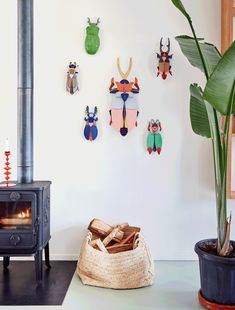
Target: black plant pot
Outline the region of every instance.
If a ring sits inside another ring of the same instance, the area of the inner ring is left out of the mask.
[[[217,241],[214,239],[209,239],[207,240],[203,240],[199,242],[195,245],[195,251],[198,255],[199,259],[200,272],[201,284],[201,294],[204,299],[215,304],[235,306],[235,258],[229,258],[217,256],[206,252],[201,250],[201,246],[206,243],[211,243]],[[231,241],[234,248],[235,248],[235,242]]]

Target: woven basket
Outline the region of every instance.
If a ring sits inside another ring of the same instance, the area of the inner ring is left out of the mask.
[[[134,244],[134,249],[129,251],[112,254],[102,252],[93,248],[89,243],[92,239],[92,234],[89,232],[83,244],[77,266],[77,272],[83,284],[108,288],[119,289],[127,289],[145,287],[153,284],[154,276],[154,264],[148,247],[141,233],[139,233],[136,241]]]

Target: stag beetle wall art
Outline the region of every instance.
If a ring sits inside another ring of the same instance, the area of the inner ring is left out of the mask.
[[[96,139],[98,134],[98,130],[96,124],[96,123],[98,120],[98,119],[97,115],[98,111],[97,107],[94,108],[94,112],[90,112],[89,109],[88,105],[86,108],[86,115],[84,119],[86,123],[84,130],[84,135],[87,140],[92,141]]]
[[[137,126],[137,118],[139,113],[138,110],[138,104],[136,98],[136,94],[138,94],[140,89],[139,87],[137,77],[134,81],[130,82],[127,79],[131,71],[132,65],[132,58],[130,58],[128,70],[124,73],[121,69],[120,65],[119,58],[117,58],[117,64],[118,70],[122,78],[120,82],[114,80],[114,78],[111,79],[111,84],[109,90],[112,95],[112,100],[110,112],[110,125],[119,130],[119,131],[122,136],[126,136],[131,129]]]
[[[96,23],[92,23],[90,19],[91,18],[88,18],[88,22],[89,26],[87,26],[86,31],[85,48],[87,53],[91,55],[95,55],[98,50],[100,45],[99,30],[98,24],[100,23],[100,18],[98,18]]]
[[[162,145],[162,137],[160,131],[161,133],[162,129],[161,124],[159,120],[154,120],[152,119],[150,123],[149,121],[148,129],[149,133],[147,139],[147,149],[150,155],[152,152],[156,152],[159,154],[161,153]]]
[[[159,60],[159,64],[157,68],[158,69],[157,76],[161,75],[163,80],[165,80],[166,79],[168,74],[172,75],[170,60],[172,59],[173,55],[172,53],[170,56],[170,40],[168,37],[168,42],[166,46],[168,50],[164,51],[163,48],[163,38],[161,38],[160,43],[160,53],[161,54],[157,53],[157,57]]]
[[[77,69],[78,67],[74,61],[74,63],[70,62],[69,65],[69,67],[67,73],[67,77],[66,90],[72,95],[79,90],[78,86],[77,77],[78,72]]]

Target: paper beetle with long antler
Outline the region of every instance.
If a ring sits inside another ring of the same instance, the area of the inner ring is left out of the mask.
[[[160,131],[161,133],[162,129],[161,124],[159,120],[154,120],[152,119],[150,123],[149,121],[148,129],[149,133],[147,139],[147,149],[150,155],[152,152],[156,152],[159,154],[161,153],[162,145],[162,137]]]
[[[86,31],[85,48],[87,53],[91,55],[95,55],[98,50],[100,45],[99,30],[98,24],[100,23],[100,18],[98,18],[96,23],[92,23],[90,19],[91,18],[88,18],[88,22],[89,26],[87,26]]]
[[[157,57],[159,60],[159,64],[157,68],[158,69],[157,76],[161,75],[163,80],[165,80],[166,79],[168,74],[172,75],[170,60],[172,59],[173,55],[174,54],[170,54],[170,40],[168,37],[168,42],[166,46],[167,48],[164,52],[163,47],[163,38],[161,38],[160,43],[160,53],[161,54],[157,53]]]
[[[132,67],[132,58],[130,58],[128,69],[124,74],[120,66],[119,58],[117,58],[117,64],[118,70],[122,78],[121,82],[117,81],[114,81],[114,78],[111,79],[111,84],[109,88],[110,93],[113,94],[110,112],[110,125],[119,130],[119,131],[122,136],[126,136],[131,129],[137,126],[137,118],[139,113],[138,110],[138,104],[136,98],[136,94],[138,94],[140,89],[138,84],[138,80],[136,77],[134,81],[128,81],[127,79],[131,71]]]
[[[84,119],[86,122],[86,124],[84,130],[84,135],[87,140],[92,141],[96,139],[98,134],[98,130],[96,124],[96,123],[98,120],[98,119],[97,115],[98,111],[97,107],[94,108],[94,112],[90,112],[89,109],[88,105],[86,108],[86,115]]]
[[[69,65],[69,67],[67,73],[67,77],[66,90],[72,95],[79,90],[78,85],[77,76],[78,72],[77,69],[78,67],[74,61],[74,63],[70,62]]]

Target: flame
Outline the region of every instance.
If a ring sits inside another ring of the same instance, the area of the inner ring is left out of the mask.
[[[30,210],[28,209],[26,209],[26,212],[23,212],[23,211],[19,213],[18,212],[18,216],[17,214],[18,218],[30,218]]]
[[[25,212],[21,212],[18,214],[18,218],[25,218],[26,216]]]

